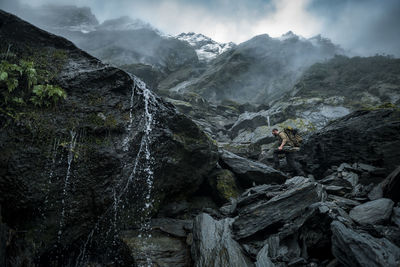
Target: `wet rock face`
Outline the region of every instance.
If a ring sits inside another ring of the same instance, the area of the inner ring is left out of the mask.
[[[191,266],[190,246],[192,234],[190,233],[193,228],[193,221],[189,220],[163,219],[153,219],[151,222],[152,230],[143,237],[139,236],[144,234],[137,230],[130,230],[122,232],[122,239],[128,246],[135,258],[139,266],[147,266],[149,262],[157,264],[160,266],[173,266],[180,267]]]
[[[175,197],[186,197],[198,188],[207,173],[215,166],[218,156],[216,147],[204,133],[189,119],[177,113],[172,105],[166,103],[146,89],[144,84],[118,69],[105,65],[95,58],[78,49],[71,42],[41,30],[7,13],[0,11],[0,35],[3,42],[11,44],[15,53],[22,58],[38,54],[51,54],[55,51],[64,55],[61,69],[52,82],[61,86],[67,92],[68,98],[53,109],[42,109],[31,106],[20,107],[21,120],[15,120],[1,113],[0,149],[5,152],[0,154],[0,203],[2,207],[3,220],[10,228],[22,230],[30,234],[18,236],[16,243],[29,248],[36,247],[32,252],[39,263],[51,266],[62,266],[89,261],[95,263],[111,263],[116,259],[120,259],[116,264],[131,266],[134,262],[127,248],[115,234],[122,228],[135,225],[144,228],[146,217],[158,210],[160,204],[171,200]]]
[[[304,161],[312,173],[319,176],[327,169],[331,166],[340,164],[343,162],[355,163],[353,162],[361,162],[384,168],[387,176],[397,166],[400,155],[398,148],[400,144],[400,111],[389,109],[381,109],[369,111],[365,110],[353,112],[349,115],[335,121],[314,134],[309,139],[303,146]]]

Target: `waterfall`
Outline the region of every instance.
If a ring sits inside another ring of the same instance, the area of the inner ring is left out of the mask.
[[[44,219],[46,216],[45,214],[47,210],[45,209],[48,207],[49,203],[49,197],[51,190],[52,180],[53,178],[56,165],[57,151],[58,147],[60,143],[60,138],[58,137],[54,139],[53,145],[51,151],[49,151],[50,159],[49,157],[50,161],[48,164],[47,170],[48,167],[49,171],[48,178],[46,186],[46,193],[44,201],[44,206],[46,207],[41,210],[41,214]]]
[[[62,209],[60,217],[59,230],[57,234],[58,234],[58,242],[60,242],[63,228],[64,227],[65,213],[65,204],[67,195],[67,191],[71,174],[71,168],[72,164],[75,154],[74,152],[76,147],[77,135],[75,131],[70,131],[71,141],[70,139],[69,147],[68,156],[67,160],[68,164],[66,175],[63,188],[61,204],[62,204]]]
[[[127,130],[128,134],[124,139],[122,144],[123,148],[124,151],[128,151],[128,146],[131,130],[132,132],[133,120],[133,112],[134,96],[135,92],[134,91],[135,88],[134,87],[135,85],[132,86],[130,101],[130,106],[129,121],[128,128]]]
[[[105,235],[103,238],[107,240],[112,239],[111,246],[115,246],[119,231],[119,217],[122,211],[133,202],[141,205],[136,211],[137,218],[140,222],[140,227],[141,237],[146,239],[150,237],[149,231],[151,230],[150,219],[150,214],[153,207],[153,202],[152,193],[154,176],[153,167],[153,160],[150,147],[151,143],[151,133],[155,123],[155,119],[154,115],[159,105],[158,101],[151,91],[146,87],[145,83],[135,77],[131,77],[134,81],[131,92],[130,101],[129,121],[127,127],[127,133],[122,142],[122,149],[125,153],[129,153],[134,140],[138,136],[140,136],[139,146],[136,154],[131,162],[125,162],[122,167],[127,173],[122,175],[112,189],[112,204],[97,221],[84,243],[76,262],[76,266],[80,266],[84,264],[87,259],[87,250],[96,234]],[[135,96],[142,96],[144,106],[143,115],[140,120],[143,125],[143,131],[139,133],[135,131],[133,125],[138,122],[134,120],[134,101]],[[109,222],[109,228],[105,233],[101,233],[101,223]],[[151,261],[147,257],[147,265],[151,266]],[[132,195],[136,199],[131,199]],[[131,192],[135,192],[134,196]]]

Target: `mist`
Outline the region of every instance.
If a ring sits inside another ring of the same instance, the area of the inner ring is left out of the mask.
[[[273,37],[277,37],[289,31],[308,38],[320,34],[354,54],[368,56],[378,53],[400,56],[400,1],[394,0],[381,1],[377,0],[368,0],[364,1],[350,0],[329,1],[325,0],[257,0],[251,1],[239,0],[235,1],[229,0],[204,1],[192,0],[149,0],[145,1],[129,0],[112,1],[100,0],[21,0],[21,4],[36,7],[47,4],[86,6],[90,8],[100,23],[106,20],[126,16],[137,18],[149,23],[166,34],[175,35],[184,32],[192,32],[201,33],[219,42],[230,42],[241,43],[257,35],[266,33]],[[18,12],[16,1],[4,0],[0,5],[3,10]]]

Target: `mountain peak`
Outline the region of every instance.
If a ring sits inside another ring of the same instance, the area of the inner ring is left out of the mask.
[[[115,30],[124,31],[128,30],[147,29],[155,30],[155,28],[148,23],[143,21],[139,19],[134,19],[128,16],[124,16],[114,19],[110,19],[105,21],[100,25],[99,25],[98,29],[103,30],[113,31]]]
[[[291,31],[288,31],[288,32],[284,34],[277,38],[278,39],[282,41],[289,40],[305,40],[307,39],[301,36],[297,35]]]
[[[208,37],[199,33],[189,32],[187,33],[181,33],[175,37],[180,40],[185,41],[191,45],[195,49],[197,54],[200,61],[208,62],[215,58],[219,55],[230,49],[236,45],[232,42],[226,43],[219,43]]]

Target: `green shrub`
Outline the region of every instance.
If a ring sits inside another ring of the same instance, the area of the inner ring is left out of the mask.
[[[47,78],[39,75],[37,69],[36,70],[32,61],[19,60],[19,64],[11,63],[3,59],[0,63],[0,87],[2,99],[1,100],[0,105],[25,105],[30,103],[36,106],[44,106],[48,107],[52,105],[56,105],[59,101],[66,98],[66,92],[61,87],[50,84]],[[44,71],[38,70],[42,73]]]
[[[34,105],[39,106],[49,106],[53,104],[56,105],[59,100],[67,98],[66,97],[66,93],[61,87],[47,84],[45,85],[35,85],[32,92],[33,92],[34,96],[31,97],[30,100]]]

